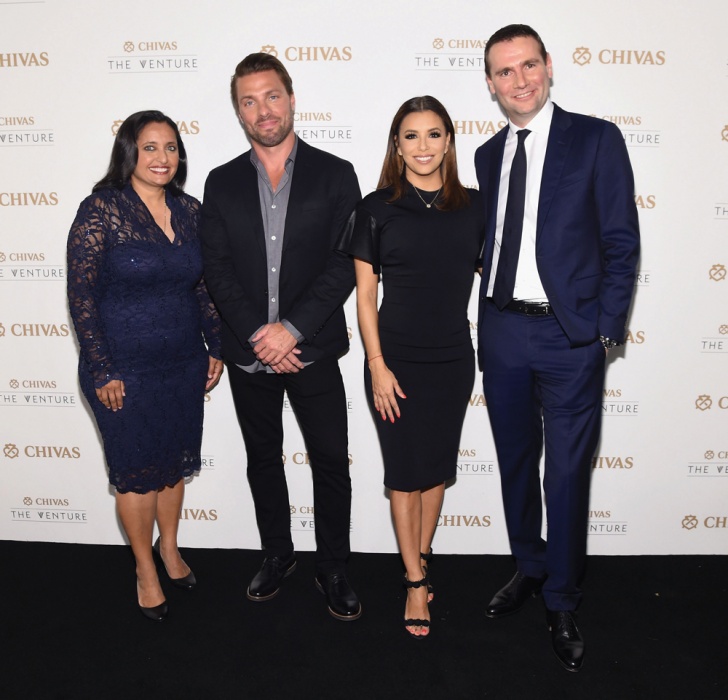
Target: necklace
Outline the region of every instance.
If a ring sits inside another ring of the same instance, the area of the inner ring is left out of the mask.
[[[419,198],[425,205],[429,209],[430,209],[442,190],[442,185],[435,194],[433,198],[429,203],[423,198],[418,189],[418,188],[413,185],[413,189]]]

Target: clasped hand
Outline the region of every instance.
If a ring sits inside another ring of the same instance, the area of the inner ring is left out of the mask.
[[[305,366],[296,356],[302,351],[296,347],[297,343],[296,339],[281,323],[277,322],[266,325],[257,332],[251,340],[256,357],[262,363],[269,366],[278,374],[287,373],[296,373]]]

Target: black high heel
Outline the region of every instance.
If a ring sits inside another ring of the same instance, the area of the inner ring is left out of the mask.
[[[140,605],[138,607],[142,614],[148,619],[157,622],[161,622],[165,620],[168,614],[168,603],[165,601],[157,606],[147,608]]]
[[[192,590],[196,585],[196,579],[192,571],[187,575],[183,577],[175,579],[170,577],[162,559],[160,549],[160,545],[161,535],[155,542],[152,549],[158,560],[162,565],[162,567],[173,585],[179,588],[187,590]]]
[[[417,635],[409,631],[406,627],[413,626],[430,627],[430,620],[414,618],[405,618],[404,621],[405,630],[413,639],[421,639],[429,636],[429,632],[427,635]],[[419,588],[423,586],[428,587],[428,580],[426,576],[417,581],[410,581],[405,574],[403,584],[406,589]]]
[[[428,604],[434,599],[434,589],[432,585],[429,580],[429,565],[431,564],[434,554],[431,547],[428,554],[420,553],[421,560],[425,562],[425,565],[422,565],[422,568],[426,577],[428,578],[427,588],[428,592]]]

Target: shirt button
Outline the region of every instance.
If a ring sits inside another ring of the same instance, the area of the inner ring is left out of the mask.
[[[276,236],[271,236],[271,240],[276,240]]]
[[[276,299],[275,298],[271,298],[271,302],[274,303],[276,302]]]
[[[276,268],[274,267],[272,268],[271,269],[272,272],[276,272]]]
[[[271,207],[272,209],[276,209],[276,204],[272,204]]]

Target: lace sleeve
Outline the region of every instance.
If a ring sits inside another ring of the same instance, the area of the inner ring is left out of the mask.
[[[122,378],[114,367],[98,306],[99,294],[102,283],[102,270],[113,218],[109,206],[98,193],[88,198],[81,204],[68,236],[67,251],[68,280],[67,289],[69,308],[80,347],[82,358],[92,373],[95,387],[99,388],[110,381]]]
[[[217,359],[221,359],[221,321],[216,308],[209,295],[203,278],[194,289],[200,306],[201,314],[201,320],[204,338],[208,349],[208,354]]]

